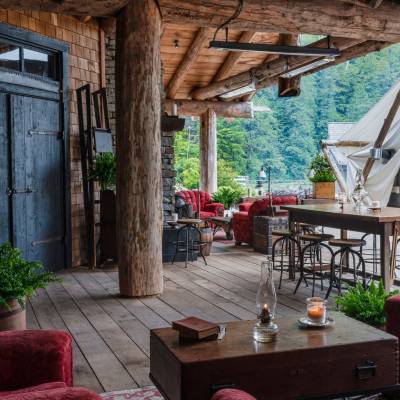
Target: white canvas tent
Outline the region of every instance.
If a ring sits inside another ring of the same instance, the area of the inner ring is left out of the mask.
[[[400,81],[398,81],[368,113],[341,137],[339,141],[330,143],[328,142],[323,143],[325,152],[334,168],[340,184],[345,191],[350,194],[354,187],[357,169],[363,169],[370,155],[370,150],[373,146],[377,138],[387,116],[400,89]],[[377,200],[381,201],[382,206],[386,206],[390,197],[395,179],[400,167],[400,109],[396,114],[390,129],[384,141],[382,149],[393,149],[395,152],[392,158],[385,162],[384,160],[376,160],[365,183],[365,188],[372,200]]]

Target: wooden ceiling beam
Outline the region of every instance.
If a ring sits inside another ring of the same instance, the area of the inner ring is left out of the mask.
[[[204,114],[209,109],[214,110],[217,116],[229,118],[253,118],[254,114],[253,106],[253,102],[233,102],[211,101],[203,101],[187,100],[175,99],[177,100],[167,99],[165,103],[165,111],[171,116],[173,104],[176,104],[178,109],[178,115],[183,116],[199,116]]]
[[[224,62],[221,66],[212,80],[214,82],[224,79],[229,77],[240,58],[243,54],[243,52],[236,52],[230,51]],[[257,33],[255,32],[243,32],[239,38],[238,42],[243,43],[247,43],[251,42]]]
[[[290,69],[304,65],[315,59],[321,58],[319,57],[307,57],[289,56],[291,57],[280,58],[254,68],[223,80],[195,90],[192,93],[192,97],[197,100],[203,100],[215,97],[250,84],[254,81],[256,84],[261,81],[275,76],[282,73],[286,68]],[[357,44],[360,43],[360,40],[341,38],[331,38],[331,44],[338,49],[342,50]],[[326,47],[326,39],[322,39],[312,44],[315,47]]]
[[[305,73],[304,75],[312,74],[319,71],[348,61],[355,58],[360,57],[373,52],[381,50],[386,47],[387,47],[393,44],[389,42],[375,41],[366,41],[357,45],[349,48],[343,51],[341,55],[338,57],[331,63],[323,65]]]
[[[357,38],[364,40],[400,41],[400,4],[391,1],[383,2],[379,8],[374,9],[368,5],[364,6],[345,2],[340,0],[285,0],[254,0],[246,2],[240,16],[230,23],[230,28],[244,31],[271,32],[299,34],[305,32],[312,34],[336,36],[340,37]],[[190,1],[170,0],[159,0],[163,15],[163,21],[184,24],[188,23],[200,26],[217,27],[227,20],[233,13],[237,5],[237,1],[227,0],[194,0]]]
[[[307,72],[303,75],[308,75],[313,74],[317,72],[348,61],[350,60],[364,55],[376,51],[378,51],[392,44],[387,42],[371,41],[367,41],[351,47],[346,49],[342,52],[341,56],[337,57],[335,61],[331,63],[323,65]],[[257,91],[277,84],[279,75],[277,75],[264,80],[257,85]]]
[[[94,17],[102,17],[115,16],[128,2],[128,0],[97,0],[95,1],[83,0],[5,0],[0,0],[0,7],[13,10],[37,11],[52,12],[60,14],[83,16],[90,15]]]
[[[167,86],[166,91],[167,97],[171,98],[175,98],[178,91],[182,83],[184,82],[186,75],[195,62],[204,45],[209,39],[209,35],[211,32],[211,30],[207,28],[200,28],[195,37],[189,48],[176,70],[169,82]]]
[[[244,9],[239,17],[230,23],[230,28],[243,31],[290,33],[298,34],[303,32],[326,35],[396,42],[400,42],[400,4],[392,1],[384,1],[378,8],[345,2],[341,0],[254,0],[245,2]],[[230,0],[158,0],[164,23],[168,22],[216,28],[224,22],[232,15],[236,8],[238,2]],[[101,17],[114,16],[127,4],[127,0],[66,0],[62,1],[46,0],[0,0],[0,7],[13,10],[44,11],[72,15],[90,15],[94,17]]]

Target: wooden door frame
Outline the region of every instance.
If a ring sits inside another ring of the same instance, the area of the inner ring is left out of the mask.
[[[64,194],[63,198],[64,206],[64,226],[65,230],[64,234],[65,238],[64,265],[65,268],[72,266],[72,245],[71,222],[71,183],[70,160],[70,141],[68,91],[69,76],[68,71],[68,58],[70,46],[64,42],[52,39],[42,35],[6,24],[0,22],[0,39],[5,39],[19,45],[24,45],[38,49],[50,51],[58,55],[58,71],[59,93],[57,97],[60,105],[60,127],[63,131],[63,183]],[[0,86],[0,91],[11,91],[15,94],[27,95],[31,95],[29,87],[18,87],[6,83]],[[35,89],[35,97],[51,98],[46,90]],[[30,74],[21,73],[21,80],[26,74],[26,82],[28,83]]]

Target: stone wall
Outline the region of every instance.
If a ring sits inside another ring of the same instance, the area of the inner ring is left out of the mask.
[[[163,210],[164,218],[169,217],[174,210],[175,178],[176,174],[174,166],[174,132],[162,132],[162,168],[163,190]]]
[[[162,132],[162,146],[161,150],[162,154],[163,204],[164,217],[170,216],[173,211],[174,207],[175,180],[174,157],[174,132]],[[115,36],[112,35],[107,36],[105,41],[106,45],[106,72],[107,94],[111,129],[114,135],[114,145],[115,143],[115,128],[116,124],[115,117]]]
[[[27,12],[22,12],[0,9],[0,23],[7,23],[16,27],[41,34],[51,38],[65,42],[70,45],[69,56],[69,87],[70,153],[72,220],[72,266],[78,266],[87,263],[86,248],[86,238],[84,211],[81,167],[78,129],[76,94],[75,89],[90,82],[92,90],[98,90],[100,83],[100,40],[98,23],[93,19],[86,24],[73,17],[37,11]]]

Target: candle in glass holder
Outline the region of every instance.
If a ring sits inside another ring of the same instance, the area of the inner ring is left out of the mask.
[[[319,324],[325,323],[326,319],[326,301],[321,298],[317,297],[315,297],[307,299],[307,316],[310,321],[314,323],[321,323]]]

